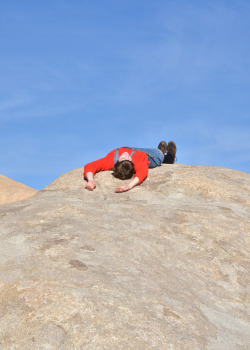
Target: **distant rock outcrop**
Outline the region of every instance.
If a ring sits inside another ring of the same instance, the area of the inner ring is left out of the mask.
[[[18,182],[11,179],[5,176],[0,174],[0,204],[10,203],[13,202],[21,200],[26,199],[31,196],[38,192],[38,191],[30,187]]]
[[[150,170],[148,178],[139,186],[125,193],[115,194],[113,188],[122,182],[112,177],[110,172],[99,173],[96,177],[97,187],[94,192],[87,191],[82,176],[83,169],[76,169],[63,175],[32,197],[26,200],[0,206],[0,348],[4,350],[72,349],[87,350],[248,350],[250,345],[249,296],[250,276],[249,272],[250,190],[250,175],[242,172],[216,167],[174,165],[166,165]]]

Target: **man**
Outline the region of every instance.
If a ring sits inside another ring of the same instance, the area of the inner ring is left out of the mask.
[[[84,170],[84,176],[87,180],[86,189],[93,191],[96,187],[96,183],[94,180],[94,176],[98,171],[113,170],[112,176],[123,180],[133,178],[133,179],[129,184],[121,186],[115,188],[115,192],[119,193],[127,191],[140,184],[147,176],[149,167],[152,168],[161,165],[164,161],[166,156],[166,162],[174,163],[175,153],[173,157],[172,148],[169,152],[168,148],[170,143],[167,145],[165,141],[161,141],[157,149],[140,149],[128,147],[122,147],[108,153],[105,157],[85,165]],[[167,150],[167,154],[165,157],[164,154]],[[171,155],[170,160],[167,156]],[[171,150],[172,156],[170,153]]]

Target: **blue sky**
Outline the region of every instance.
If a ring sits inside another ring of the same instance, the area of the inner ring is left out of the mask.
[[[176,141],[178,164],[219,166],[246,172],[250,171],[250,1],[157,0],[56,0],[30,1],[9,0],[0,2],[0,173],[34,188],[41,189],[62,174],[103,156],[114,148],[125,145],[156,147],[161,140]]]

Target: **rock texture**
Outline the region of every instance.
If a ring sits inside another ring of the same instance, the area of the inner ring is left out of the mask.
[[[165,350],[246,350],[250,348],[249,300],[249,240],[250,174],[217,167],[189,166],[174,164],[150,170],[148,178],[143,184],[126,193],[116,194],[113,188],[122,182],[112,178],[110,172],[100,173],[96,176],[98,186],[94,192],[85,191],[82,176],[83,169],[76,169],[60,177],[34,196],[25,200],[0,206],[0,318],[0,349],[5,350],[33,349],[140,350],[150,349]]]
[[[38,191],[30,187],[18,182],[11,179],[5,176],[0,174],[0,204],[8,203],[17,201],[22,200],[34,195],[34,194],[38,192]]]

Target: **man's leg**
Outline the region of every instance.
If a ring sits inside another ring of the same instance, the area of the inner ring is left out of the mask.
[[[149,163],[148,168],[153,168],[161,165],[163,161],[164,157],[160,149],[156,148],[147,148],[129,147],[125,146],[128,148],[129,148],[147,153],[148,155],[148,160],[150,161],[150,165]]]

